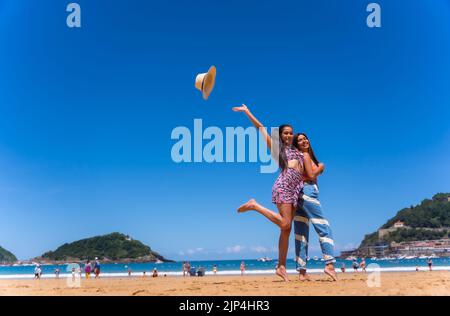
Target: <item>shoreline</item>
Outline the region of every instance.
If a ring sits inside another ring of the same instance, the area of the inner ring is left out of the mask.
[[[366,272],[364,272],[360,269],[356,272],[354,272],[352,267],[347,268],[345,273],[342,272],[339,267],[335,267],[337,274],[348,274],[371,273],[377,271],[381,273],[407,273],[412,272],[417,273],[430,272],[428,267],[419,266],[419,271],[416,271],[416,267],[391,267],[375,268],[367,267]],[[127,272],[110,273],[106,272],[100,274],[101,278],[143,278],[143,271],[139,272],[132,272],[130,277]],[[34,280],[34,274],[0,274],[0,280]],[[224,271],[218,271],[216,275],[211,271],[205,271],[205,277],[238,276],[242,275],[240,270],[226,270]],[[267,269],[263,270],[245,270],[245,276],[270,276],[275,273],[275,269]],[[158,270],[159,278],[164,278],[164,273],[169,277],[179,277],[183,278],[182,271],[168,271]],[[432,271],[431,272],[450,271],[450,266],[433,266]],[[41,279],[52,279],[57,280],[55,274],[42,274]],[[323,273],[323,269],[309,269],[308,273],[312,275]],[[60,273],[59,279],[66,279],[72,277],[72,273]],[[288,269],[287,272],[290,276],[299,274],[295,269]],[[148,269],[146,277],[151,277],[151,270]],[[85,279],[85,274],[82,273],[81,279]],[[93,274],[91,274],[91,278],[93,278]],[[200,277],[192,277],[195,278],[202,278]]]

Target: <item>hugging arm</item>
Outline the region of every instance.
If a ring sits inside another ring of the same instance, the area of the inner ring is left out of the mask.
[[[320,162],[318,167],[313,167],[313,164],[311,158],[309,154],[305,152],[304,154],[303,152],[304,160],[304,166],[305,172],[308,178],[314,179],[323,172],[324,168],[324,164]]]

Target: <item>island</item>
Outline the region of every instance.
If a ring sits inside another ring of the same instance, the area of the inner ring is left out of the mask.
[[[83,239],[69,243],[65,243],[53,251],[49,251],[32,260],[43,263],[51,263],[55,264],[67,262],[76,262],[97,259],[107,262],[174,262],[165,258],[161,255],[153,250],[148,246],[137,240],[132,239],[130,236],[117,232],[110,234]]]
[[[5,249],[0,246],[0,264],[11,264],[16,262],[17,260],[16,256],[12,253],[9,251]]]

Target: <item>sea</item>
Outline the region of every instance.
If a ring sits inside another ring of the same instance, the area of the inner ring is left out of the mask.
[[[144,272],[151,277],[152,271],[156,268],[159,276],[183,276],[182,269],[183,262],[152,263],[101,263],[101,277],[128,277],[128,271],[131,270],[131,276],[143,276]],[[201,267],[205,269],[206,275],[213,275],[213,267],[217,266],[217,275],[241,275],[240,266],[242,261],[245,261],[245,275],[256,275],[273,274],[277,263],[276,259],[264,262],[258,260],[210,260],[208,261],[190,261],[191,267],[197,269]],[[367,271],[394,272],[399,272],[416,271],[417,267],[421,271],[427,271],[428,267],[427,263],[428,259],[376,259],[366,259]],[[31,264],[26,265],[0,266],[0,279],[25,279],[34,278],[34,273],[35,265]],[[72,268],[77,266],[75,264],[49,265],[41,265],[42,274],[41,278],[55,278],[55,270],[58,266],[60,270],[59,278],[72,276]],[[450,258],[433,258],[433,270],[450,271]],[[322,273],[326,264],[320,259],[315,260],[311,259],[308,263],[308,273]],[[347,272],[353,272],[352,264],[352,260],[337,259],[335,266],[338,273],[341,273],[341,267],[345,266]],[[293,259],[288,259],[287,264],[287,271],[290,275],[297,273],[295,263]]]

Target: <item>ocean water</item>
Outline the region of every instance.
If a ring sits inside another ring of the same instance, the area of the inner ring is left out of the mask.
[[[173,263],[108,263],[101,264],[101,277],[123,277],[128,276],[128,268],[132,269],[132,276],[142,276],[144,271],[149,277],[155,267],[158,271],[159,275],[176,276],[182,276],[182,262],[177,262]],[[427,259],[410,259],[376,260],[366,259],[367,271],[373,271],[378,268],[381,271],[415,271],[417,266],[422,271],[428,270]],[[216,265],[218,270],[217,275],[240,275],[240,260],[228,260],[224,261],[191,261],[191,266],[196,268],[203,267],[206,271],[206,275],[213,275],[213,266]],[[23,265],[21,266],[0,266],[0,279],[11,279],[34,278],[34,265]],[[276,265],[276,261],[262,262],[255,260],[244,260],[246,267],[246,275],[259,274],[273,274]],[[433,270],[445,270],[450,271],[450,258],[435,258],[433,261]],[[308,263],[308,273],[321,273],[325,265],[323,261],[317,260],[310,260]],[[42,265],[42,278],[54,278],[56,265]],[[352,261],[339,259],[335,265],[336,269],[340,274],[340,267],[344,264],[347,272],[353,272]],[[72,266],[68,265],[60,265],[60,277],[66,277],[71,275]],[[288,259],[287,264],[288,273],[297,273],[295,269],[295,263],[293,259]]]

